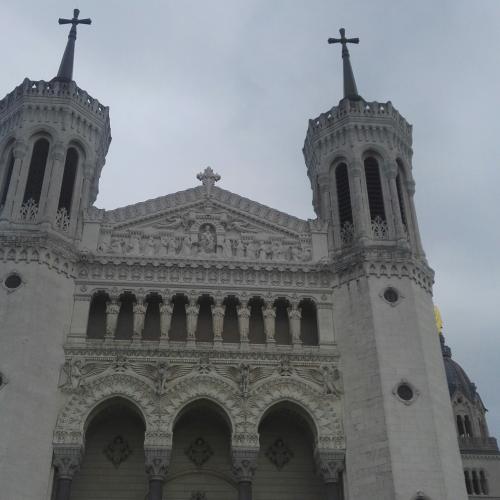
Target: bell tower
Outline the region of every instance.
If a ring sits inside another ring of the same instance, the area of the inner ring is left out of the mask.
[[[77,24],[91,24],[89,19],[78,20],[79,11],[75,9],[73,19],[60,19],[59,24],[71,24],[68,41],[57,76],[49,82],[26,79],[0,102],[0,342],[0,404],[3,410],[0,414],[0,483],[2,487],[2,497],[35,500],[46,497],[51,488],[49,473],[51,469],[53,432],[61,396],[57,390],[59,373],[64,360],[63,344],[70,327],[78,247],[82,232],[84,211],[91,206],[97,195],[99,178],[111,140],[108,110],[73,81],[73,64]]]
[[[349,497],[358,500],[378,498],[386,500],[466,500],[464,478],[435,323],[432,299],[433,271],[428,267],[421,243],[413,198],[415,190],[412,172],[412,127],[390,102],[368,102],[358,93],[347,44],[360,42],[357,38],[346,38],[345,29],[340,29],[340,38],[329,38],[329,44],[342,44],[344,96],[337,106],[310,121],[303,151],[313,194],[313,205],[317,216],[329,223],[329,252],[332,270],[335,275],[333,312],[337,341],[342,359],[345,395],[346,469]]]

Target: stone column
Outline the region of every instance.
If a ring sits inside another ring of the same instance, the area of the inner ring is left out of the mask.
[[[171,302],[169,297],[163,297],[163,302],[159,305],[160,315],[160,341],[168,341],[168,337],[171,325],[173,310],[173,306]]]
[[[269,302],[265,304],[263,312],[264,323],[264,327],[266,338],[266,344],[275,344],[275,324],[276,314],[275,307]]]
[[[133,340],[141,340],[144,328],[146,309],[145,301],[143,297],[137,297],[136,301],[133,305]]]
[[[341,472],[344,470],[345,454],[343,451],[323,451],[317,450],[315,454],[315,458],[318,472],[325,483],[325,489],[326,493],[325,500],[343,500],[341,480],[342,480]]]
[[[56,470],[55,497],[54,500],[70,500],[71,487],[74,474],[79,470],[82,458],[82,450],[80,446],[56,446],[53,451],[53,465]]]
[[[225,306],[219,298],[215,304],[211,306],[212,312],[212,318],[214,337],[214,343],[218,344],[222,343],[222,336],[223,326],[225,311]]]
[[[170,460],[171,450],[168,448],[145,448],[145,469],[149,479],[149,493],[147,499],[150,500],[162,500],[163,486],[168,469]]]
[[[360,161],[356,161],[348,171],[349,173],[349,181],[352,200],[352,208],[354,224],[355,236],[361,239],[371,238],[371,224],[368,207],[366,206],[362,178],[364,170]]]
[[[22,165],[28,149],[26,143],[17,140],[13,148],[14,164],[8,189],[5,205],[0,216],[0,221],[9,219],[10,218],[17,219],[22,200],[24,194],[23,190],[25,185],[19,182],[21,175]],[[17,204],[14,204],[15,200],[19,200]],[[15,208],[13,210],[13,204]]]
[[[391,207],[393,217],[395,233],[395,238],[402,241],[406,240],[406,236],[401,215],[401,211],[398,194],[396,182],[397,170],[397,165],[396,163],[394,169],[391,169],[386,172],[387,181],[389,186],[390,193]]]
[[[238,500],[252,500],[252,481],[256,470],[257,458],[259,450],[257,449],[245,449],[233,448],[232,455],[233,473],[238,483]]]
[[[194,297],[190,297],[189,304],[186,309],[187,323],[187,341],[191,343],[195,343],[195,336],[199,311],[200,306],[197,303],[197,299]]]
[[[288,313],[289,321],[291,337],[293,346],[297,346],[298,347],[302,345],[301,334],[301,311],[296,301],[287,309]]]
[[[118,317],[120,309],[120,301],[116,299],[112,299],[106,303],[106,326],[105,339],[111,339],[115,338]]]
[[[418,254],[423,256],[425,254],[422,246],[416,213],[415,208],[414,200],[415,188],[415,183],[412,179],[406,182],[406,187],[408,195],[408,203],[410,211],[410,215],[413,232],[415,246]]]
[[[249,340],[248,336],[249,332],[249,327],[250,309],[247,305],[243,305],[238,306],[237,310],[239,331],[240,337],[240,342],[243,344],[248,344]]]

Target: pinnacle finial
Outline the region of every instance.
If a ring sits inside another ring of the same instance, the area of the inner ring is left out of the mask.
[[[78,19],[80,11],[78,9],[74,9],[73,18],[69,19],[59,18],[58,22],[60,25],[65,24],[72,24],[68,37],[68,41],[61,62],[58,73],[54,80],[59,81],[68,82],[72,81],[73,77],[74,51],[76,38],[77,38],[77,26],[80,24],[90,25],[92,21],[89,19]]]
[[[341,39],[333,38],[329,38],[327,43],[331,44],[340,43],[342,46],[343,72],[344,88],[344,98],[348,98],[352,100],[358,100],[362,98],[358,93],[354,76],[350,61],[350,55],[347,47],[347,43],[359,44],[359,38],[345,38],[345,28],[340,28]]]

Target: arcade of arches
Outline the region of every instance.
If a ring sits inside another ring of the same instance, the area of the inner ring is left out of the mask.
[[[324,471],[332,465],[324,465],[314,452],[314,425],[302,409],[290,402],[277,403],[265,412],[259,424],[259,448],[244,451],[232,448],[232,430],[229,418],[221,407],[207,399],[198,399],[185,406],[175,419],[173,426],[172,448],[167,450],[144,450],[145,424],[139,410],[125,398],[113,397],[97,407],[87,419],[84,452],[72,469],[68,464],[73,461],[63,451],[58,460],[59,451],[55,449],[56,478],[53,498],[70,500],[266,500],[270,498],[294,500],[338,500],[343,498],[340,472],[334,477]]]

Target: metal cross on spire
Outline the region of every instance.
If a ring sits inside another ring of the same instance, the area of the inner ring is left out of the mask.
[[[359,38],[345,38],[345,29],[341,28],[339,31],[342,38],[329,38],[327,43],[332,44],[338,43],[342,44],[343,71],[344,89],[344,98],[348,98],[353,100],[357,100],[361,98],[358,93],[353,72],[350,61],[350,55],[346,44],[350,43],[359,44]]]
[[[74,9],[73,18],[71,19],[59,18],[58,22],[60,25],[65,24],[71,24],[72,26],[69,33],[67,45],[60,65],[58,73],[54,80],[66,82],[72,81],[73,77],[74,49],[77,36],[77,26],[80,24],[90,25],[92,21],[89,18],[85,19],[78,19],[80,12],[78,9]]]

